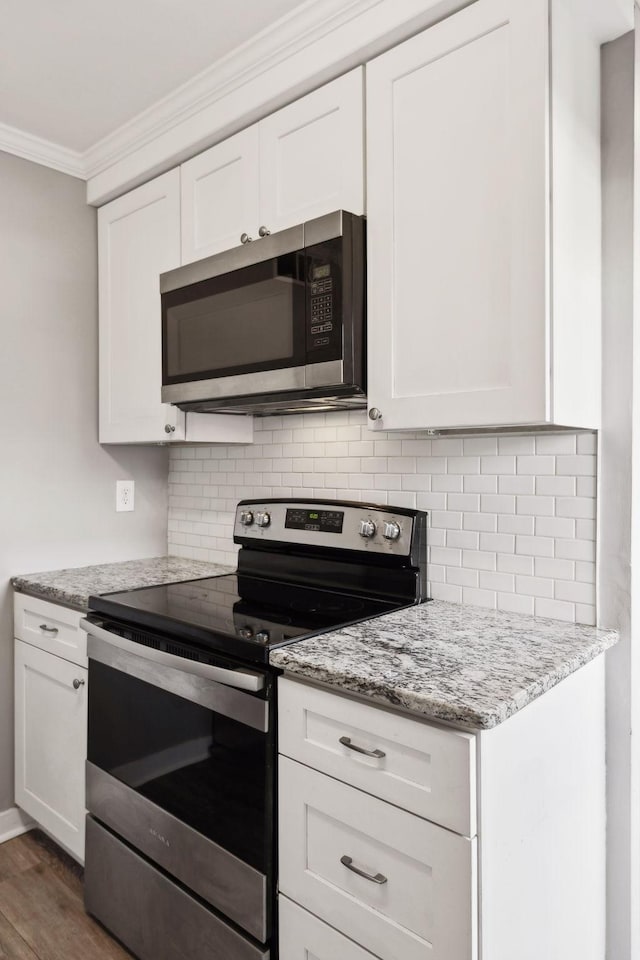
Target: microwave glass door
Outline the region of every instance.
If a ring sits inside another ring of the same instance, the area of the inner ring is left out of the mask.
[[[304,366],[306,349],[305,324],[306,299],[305,292],[305,265],[303,253],[291,253],[255,264],[163,294],[162,299],[163,343],[163,384],[169,384],[245,374],[289,367]]]

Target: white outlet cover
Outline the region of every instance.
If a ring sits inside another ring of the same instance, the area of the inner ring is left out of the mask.
[[[120,480],[116,482],[116,512],[133,511],[134,507],[135,484],[133,480]]]

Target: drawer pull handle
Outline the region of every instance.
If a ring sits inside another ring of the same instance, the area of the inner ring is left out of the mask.
[[[343,865],[352,872],[363,878],[375,883],[381,885],[387,882],[387,877],[379,873],[373,875],[366,872],[355,866],[351,857],[347,855],[343,855],[340,860]]]
[[[45,632],[53,635],[53,636],[57,635],[59,631],[57,627],[50,627],[45,624],[41,624],[39,629]]]
[[[339,740],[340,744],[355,752],[377,759],[382,759],[387,755],[379,749],[369,750],[352,743],[351,738],[343,735]]]

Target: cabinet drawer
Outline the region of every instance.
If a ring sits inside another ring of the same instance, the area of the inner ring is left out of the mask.
[[[455,834],[288,759],[280,757],[280,890],[383,960],[423,960],[427,953],[432,960],[473,960],[477,955],[476,841]]]
[[[427,723],[410,719],[352,699],[282,678],[279,682],[279,749],[281,753],[396,805],[466,836],[474,836],[476,831],[475,798],[475,739],[473,735],[439,728]],[[378,753],[371,756],[354,748]]]
[[[374,960],[372,955],[343,936],[325,923],[280,894],[279,901],[279,960]]]
[[[72,610],[66,607],[23,594],[17,592],[14,597],[14,623],[15,637],[81,666],[87,666],[86,643],[86,633],[80,629],[79,624],[83,616],[81,612]]]

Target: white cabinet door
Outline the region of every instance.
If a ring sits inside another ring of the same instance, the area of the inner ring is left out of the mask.
[[[378,58],[367,67],[367,127],[369,404],[383,413],[373,428],[446,428],[544,422],[549,414],[547,267],[546,234],[548,218],[548,0],[480,0]]]
[[[249,234],[253,239],[257,239],[259,199],[259,142],[258,125],[254,125],[184,163],[181,168],[182,214],[182,263],[188,263],[237,246],[243,233]]]
[[[100,443],[157,442],[184,438],[184,414],[176,408],[161,402],[161,307],[158,275],[180,265],[180,174],[177,168],[100,208],[98,213],[100,342]]]
[[[15,646],[15,803],[30,815],[58,841],[82,862],[84,858],[85,797],[85,765],[87,745],[87,670],[16,639]]]
[[[260,123],[260,221],[273,232],[343,208],[358,215],[364,213],[364,166],[363,69],[358,68],[271,115]]]

